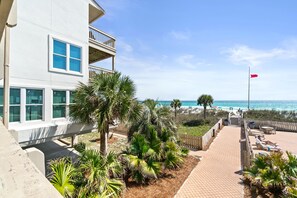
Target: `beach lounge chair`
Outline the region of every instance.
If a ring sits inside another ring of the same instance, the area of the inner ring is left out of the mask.
[[[258,149],[260,149],[268,151],[272,151],[279,152],[281,149],[277,146],[267,145],[262,142],[258,139],[256,139],[256,145]]]
[[[256,130],[252,129],[251,129],[248,127],[247,129],[249,136],[259,136],[264,137],[264,133],[261,131]]]
[[[278,144],[273,142],[272,142],[268,140],[265,140],[265,137],[257,136],[256,134],[255,139],[256,137],[256,141],[257,139],[266,145],[276,146],[277,148]]]

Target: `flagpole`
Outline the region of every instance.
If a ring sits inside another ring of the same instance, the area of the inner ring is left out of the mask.
[[[250,108],[250,65],[249,67],[248,80],[248,111]]]

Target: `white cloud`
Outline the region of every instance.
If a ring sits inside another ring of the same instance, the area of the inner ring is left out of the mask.
[[[191,35],[190,32],[186,31],[187,32],[177,31],[171,31],[170,34],[171,37],[177,40],[186,40],[190,39]]]
[[[119,39],[116,44],[116,46],[118,50],[122,50],[123,53],[131,53],[133,51],[133,47],[129,44],[123,41],[123,39]]]
[[[202,65],[210,65],[208,64],[207,64],[203,61],[200,60],[193,55],[191,54],[184,54],[186,55],[182,55],[177,58],[176,61],[179,65],[179,66],[191,69],[195,69]]]
[[[280,48],[276,48],[265,50],[252,48],[245,45],[239,45],[234,47],[233,47],[223,52],[228,54],[229,56],[230,61],[234,63],[235,64],[241,64],[258,65],[262,64],[264,62],[269,61],[275,59],[286,59],[297,58],[297,46],[290,46],[290,48],[286,47]]]

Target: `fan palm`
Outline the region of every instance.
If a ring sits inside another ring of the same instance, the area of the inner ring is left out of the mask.
[[[212,96],[210,95],[209,95],[204,94],[200,96],[197,100],[197,105],[202,105],[204,109],[204,120],[206,117],[206,110],[207,106],[210,106],[211,107],[214,101]]]
[[[75,103],[70,106],[70,114],[73,119],[88,124],[97,124],[98,130],[100,133],[100,150],[103,155],[106,155],[107,151],[107,136],[109,132],[109,125],[114,124],[114,120],[127,121],[132,121],[137,120],[140,115],[141,106],[138,103],[135,98],[135,86],[131,79],[127,76],[122,76],[121,73],[116,72],[112,74],[103,73],[94,75],[87,86],[81,82],[76,90],[75,98],[74,99]]]
[[[176,126],[171,116],[170,108],[166,107],[159,107],[157,102],[151,99],[146,99],[143,103],[142,113],[138,120],[131,125],[129,131],[129,138],[130,140],[134,132],[138,132],[145,135],[147,137],[149,137],[150,133],[150,127],[152,126],[157,130],[159,137],[162,132],[165,129],[170,130],[168,131],[175,132],[176,130]]]
[[[60,193],[62,196],[66,197],[70,197],[74,191],[75,189],[74,185],[73,184],[73,178],[72,180],[74,169],[71,163],[67,162],[67,160],[63,158],[58,160],[52,161],[50,166],[53,172],[53,175],[50,181],[53,185]]]
[[[83,152],[79,162],[78,171],[80,174],[81,187],[80,191],[80,195],[91,196],[95,194],[103,194],[112,195],[112,197],[117,197],[122,190],[123,184],[121,180],[117,179],[122,173],[122,169],[120,164],[117,159],[115,154],[111,153],[106,156],[104,156],[99,152],[95,150],[87,150]]]
[[[178,99],[173,99],[173,100],[170,105],[173,109],[174,107],[175,120],[177,116],[177,108],[180,108],[182,104],[180,100]]]
[[[150,148],[149,142],[147,141],[143,135],[137,133],[135,134],[134,134],[130,144],[130,147],[125,151],[123,155],[122,155],[130,171],[131,177],[138,183],[144,183],[146,178],[157,178],[157,176],[160,172],[161,168],[161,164],[157,161],[158,155],[154,149]]]

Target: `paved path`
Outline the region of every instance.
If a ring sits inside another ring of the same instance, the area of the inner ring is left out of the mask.
[[[198,164],[192,172],[179,191],[176,196],[176,198],[213,198],[217,197],[224,198],[239,198],[243,197],[243,187],[240,183],[240,179],[241,175],[236,172],[239,172],[241,167],[240,162],[240,146],[239,142],[240,136],[240,128],[236,127],[228,126],[229,127],[224,127],[206,152],[198,151],[197,153],[193,152],[191,154],[202,156],[202,160]]]

